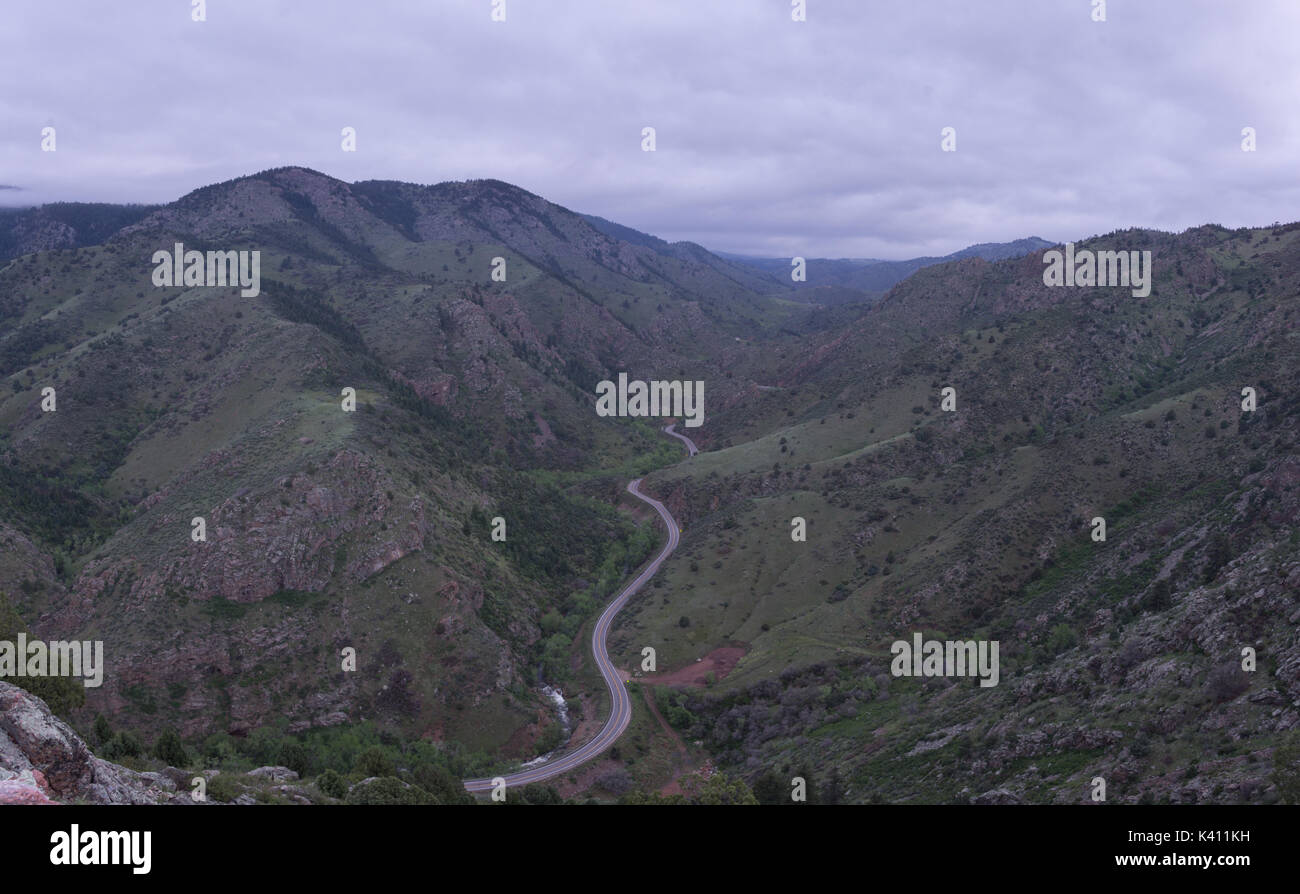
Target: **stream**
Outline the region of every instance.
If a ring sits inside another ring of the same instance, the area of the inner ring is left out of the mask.
[[[545,763],[557,752],[562,749],[568,744],[572,734],[571,724],[566,701],[561,690],[557,687],[543,685],[542,690],[543,694],[553,702],[562,731],[561,741],[554,749],[523,764],[522,768],[530,768]]]

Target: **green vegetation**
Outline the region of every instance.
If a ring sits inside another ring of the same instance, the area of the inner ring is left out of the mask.
[[[223,796],[280,797],[243,772],[269,763],[293,767],[310,799],[425,803],[463,797],[453,782],[509,764],[520,741],[549,746],[559,729],[538,716],[537,673],[600,711],[602,691],[585,649],[592,619],[661,542],[658,522],[623,492],[630,476],[671,506],[682,527],[682,546],[620,615],[610,643],[615,663],[635,673],[646,645],[656,648],[660,675],[716,658],[697,688],[647,688],[691,755],[720,767],[719,781],[682,799],[737,801],[783,802],[796,774],[816,801],[968,801],[1003,789],[1026,801],[1073,800],[1093,775],[1129,774],[1113,798],[1252,797],[1263,779],[1250,757],[1274,745],[1264,714],[1290,695],[1280,655],[1298,547],[1292,462],[1300,426],[1294,275],[1300,228],[1115,232],[1087,241],[1095,247],[1153,250],[1160,274],[1150,297],[1105,288],[1045,293],[1022,261],[926,266],[872,304],[811,307],[766,274],[642,236],[615,246],[579,217],[501,182],[345,184],[301,169],[282,169],[197,191],[169,208],[169,227],[228,221],[226,248],[257,245],[268,273],[258,299],[152,285],[142,265],[160,234],[124,233],[106,245],[17,253],[0,271],[0,582],[28,622],[49,618],[117,644],[125,664],[111,694],[120,711],[92,729],[101,754],[144,767],[167,758],[221,770]],[[600,420],[591,414],[592,385],[623,370],[644,378],[703,379],[710,396],[701,454],[687,461],[654,420]],[[889,644],[914,632],[1001,643],[1001,684],[891,677]],[[645,797],[686,762],[656,720],[638,707],[618,771],[601,772],[601,797]],[[204,643],[202,662],[167,662],[164,677],[139,672],[158,643]],[[79,243],[131,214],[61,208]],[[1229,643],[1257,643],[1261,668],[1246,674]],[[345,227],[315,204],[327,193],[356,212]],[[85,726],[103,704],[77,707],[75,692],[59,707]],[[494,256],[509,259],[508,290],[484,276]],[[545,787],[511,795],[524,804],[560,799]],[[57,414],[36,407],[45,385],[58,388]],[[344,677],[339,651],[356,647],[359,672]],[[1240,410],[1244,383],[1259,388],[1258,410]],[[207,519],[207,541],[189,539],[194,516]],[[357,412],[342,412],[342,389],[355,388]],[[492,540],[493,517],[506,519],[506,540]],[[806,520],[807,540],[791,539],[795,517]],[[206,734],[180,743],[170,725]],[[1107,520],[1106,540],[1090,536],[1097,516]]]
[[[26,690],[44,701],[55,715],[66,718],[85,703],[85,687],[82,679],[64,676],[36,676],[8,677],[0,676],[4,680]],[[29,642],[36,639],[26,627],[4,592],[0,591],[0,643],[5,643],[16,649],[17,638],[20,633],[26,635]]]

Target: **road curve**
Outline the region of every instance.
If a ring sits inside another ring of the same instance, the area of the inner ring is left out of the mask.
[[[622,734],[630,723],[632,712],[631,700],[626,685],[620,677],[607,652],[607,637],[614,618],[631,596],[647,583],[679,543],[679,531],[674,519],[663,504],[639,491],[640,478],[628,483],[627,491],[655,509],[668,529],[668,541],[660,552],[622,592],[602,612],[593,630],[591,642],[593,655],[611,695],[611,712],[609,718],[596,736],[587,743],[544,764],[500,777],[508,787],[545,781],[568,772],[590,760],[612,745]],[[484,792],[493,789],[493,778],[465,779],[464,786],[470,792]],[[692,451],[695,446],[684,437]]]
[[[695,456],[699,451],[693,441],[687,436],[675,431],[675,422],[662,429],[667,434],[682,441],[688,449],[689,455],[691,457]]]

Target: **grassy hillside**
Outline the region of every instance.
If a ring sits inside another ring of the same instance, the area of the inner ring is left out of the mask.
[[[655,645],[670,668],[687,664],[723,644],[744,646],[745,658],[713,691],[683,696],[682,735],[706,741],[721,762],[748,773],[810,764],[853,799],[960,801],[992,791],[1030,801],[1085,801],[1094,775],[1110,780],[1111,800],[1253,800],[1268,790],[1272,748],[1295,728],[1300,679],[1293,620],[1300,562],[1297,522],[1297,300],[1300,296],[1300,226],[1231,232],[1209,227],[1176,236],[1132,231],[1095,239],[1086,247],[1150,248],[1157,287],[1143,300],[1122,289],[1046,289],[1038,257],[994,263],[967,261],[921,271],[847,329],[775,353],[774,387],[719,422],[722,448],[650,477],[647,488],[667,501],[684,525],[684,539],[653,593],[625,616],[617,640],[627,664],[643,644]],[[991,690],[967,681],[902,679],[889,674],[890,644],[919,630],[933,638],[999,640],[1003,680]],[[793,517],[807,519],[807,543],[790,539]],[[1241,389],[1257,388],[1258,409],[1243,412]],[[1244,647],[1256,649],[1258,670],[1239,670]],[[939,409],[945,386],[956,388],[956,411]],[[1093,541],[1091,519],[1106,518],[1106,542]]]

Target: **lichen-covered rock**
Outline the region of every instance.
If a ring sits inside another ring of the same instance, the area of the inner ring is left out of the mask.
[[[37,805],[57,805],[56,801],[51,800],[39,787],[20,778],[0,780],[0,805],[16,805],[20,804]]]
[[[165,793],[140,774],[94,756],[81,738],[66,724],[53,715],[43,700],[12,684],[0,682],[0,804],[43,804],[80,801],[102,804],[158,804]]]

